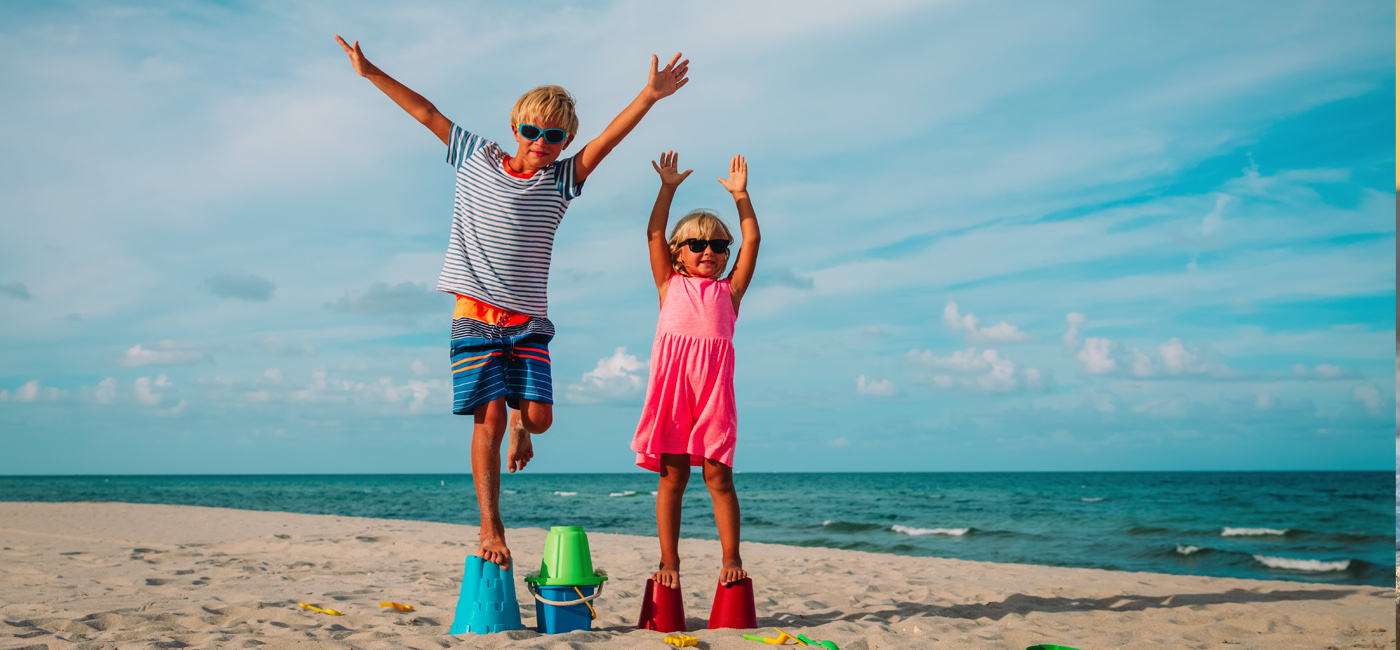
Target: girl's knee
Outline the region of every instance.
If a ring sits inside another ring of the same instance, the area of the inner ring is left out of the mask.
[[[707,488],[712,492],[726,493],[734,490],[732,474],[732,469],[720,463],[706,459],[704,477]]]

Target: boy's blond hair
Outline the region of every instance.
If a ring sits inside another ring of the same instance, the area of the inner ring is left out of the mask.
[[[683,275],[687,275],[679,256],[683,241],[690,239],[707,239],[713,231],[719,230],[731,243],[730,254],[725,257],[725,261],[714,277],[722,277],[733,255],[732,243],[734,239],[727,225],[715,212],[704,209],[696,209],[687,214],[676,223],[669,240],[669,248],[674,271]]]
[[[577,134],[578,120],[575,110],[575,98],[565,89],[556,85],[544,85],[533,89],[520,97],[515,104],[511,113],[511,124],[513,131],[520,123],[525,122],[552,120],[562,123],[562,127],[572,135]]]

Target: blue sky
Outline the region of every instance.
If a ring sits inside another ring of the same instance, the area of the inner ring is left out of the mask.
[[[446,344],[452,300],[433,291],[450,227],[452,174],[438,140],[353,72],[331,35],[359,39],[369,58],[471,130],[506,141],[512,102],[535,84],[561,83],[579,98],[582,139],[595,136],[644,84],[649,55],[685,52],[693,81],[657,107],[589,180],[558,233],[550,287],[557,416],[528,471],[628,471],[656,314],[643,235],[657,183],[648,161],[671,148],[696,172],[677,195],[676,210],[708,206],[735,218],[717,177],[734,153],[745,154],[764,238],[756,283],[745,300],[736,335],[741,471],[1388,469],[1395,422],[1395,11],[1393,3],[987,3],[894,1],[665,7],[639,2],[591,3],[4,3],[0,17],[0,225],[0,473],[466,472],[470,421],[450,415]]]

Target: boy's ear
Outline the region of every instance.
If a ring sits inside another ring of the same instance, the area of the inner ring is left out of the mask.
[[[571,143],[575,137],[574,135],[570,135],[561,148],[561,151],[567,148]]]

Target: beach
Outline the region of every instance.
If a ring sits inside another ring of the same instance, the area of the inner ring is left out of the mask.
[[[635,629],[645,581],[657,556],[655,540],[647,537],[590,532],[593,562],[611,575],[592,631],[545,636],[529,630],[486,635],[449,636],[465,556],[475,551],[476,528],[456,524],[184,506],[114,503],[0,503],[0,649],[150,647],[377,648],[511,647],[532,648],[663,648],[662,633]],[[1394,648],[1394,592],[1389,588],[1204,577],[979,562],[746,542],[743,548],[746,567],[754,579],[760,633],[775,637],[772,627],[837,642],[843,650],[913,647],[960,649],[1022,648],[1043,642],[1078,648]],[[720,557],[717,541],[686,539],[681,543],[687,621],[703,648],[757,648],[734,630],[705,630]],[[517,560],[515,592],[527,627],[535,623],[533,602],[521,578],[538,565],[546,530],[511,528],[507,537]],[[304,609],[298,602],[336,610],[344,616],[331,616]],[[387,600],[414,606],[408,613],[378,606]]]

